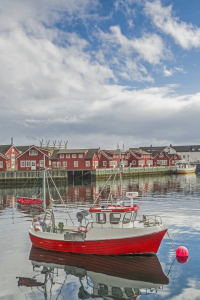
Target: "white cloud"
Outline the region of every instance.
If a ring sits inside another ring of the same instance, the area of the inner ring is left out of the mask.
[[[172,5],[171,5],[167,7],[163,7],[160,0],[156,0],[153,2],[146,2],[144,12],[145,10],[146,15],[150,17],[155,25],[161,30],[165,33],[170,35],[174,38],[175,42],[181,46],[183,48],[188,50],[193,47],[197,48],[200,47],[200,28],[191,24],[181,21],[176,17],[173,16],[172,9]]]
[[[168,51],[165,47],[161,37],[156,34],[145,34],[140,38],[134,38],[130,39],[121,33],[121,30],[119,26],[111,26],[110,29],[111,33],[105,33],[101,31],[100,32],[100,37],[108,46],[108,44],[113,45],[120,46],[121,53],[128,55],[135,53],[138,53],[141,59],[150,63],[151,64],[159,64],[160,60],[164,59],[169,56],[168,55]]]
[[[163,70],[164,76],[172,76],[173,74],[173,70],[167,70],[166,66],[164,66]]]

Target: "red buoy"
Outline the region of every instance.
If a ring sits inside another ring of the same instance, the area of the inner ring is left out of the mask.
[[[176,255],[180,257],[188,257],[189,253],[186,247],[182,246],[181,246],[177,248],[176,251]]]
[[[182,264],[186,263],[188,260],[189,253],[186,247],[182,246],[181,246],[177,248],[176,251],[176,257],[178,262]]]

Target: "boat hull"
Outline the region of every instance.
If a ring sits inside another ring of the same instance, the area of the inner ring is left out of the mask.
[[[72,241],[58,240],[41,237],[36,234],[29,229],[29,233],[32,244],[36,247],[48,250],[65,252],[72,253],[90,254],[105,255],[110,255],[143,254],[156,254],[158,250],[162,240],[164,236],[168,229],[165,229],[154,233],[147,234],[140,236],[136,236],[132,237],[115,239],[105,240],[94,240],[76,241]]]
[[[186,174],[195,173],[196,169],[195,167],[195,169],[191,168],[192,169],[176,169],[174,172],[177,174]]]

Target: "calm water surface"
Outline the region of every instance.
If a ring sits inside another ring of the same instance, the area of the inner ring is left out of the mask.
[[[33,188],[24,188],[22,192],[17,188],[0,189],[0,299],[73,299],[104,299],[108,300],[115,299],[139,299],[143,300],[154,299],[200,299],[200,175],[172,175],[174,176],[151,177],[124,179],[123,190],[139,192],[139,196],[135,202],[140,206],[140,214],[156,214],[161,216],[164,224],[169,228],[169,233],[176,247],[183,245],[189,249],[189,261],[185,264],[180,264],[175,260],[175,251],[166,234],[159,250],[157,257],[144,258],[138,257],[100,257],[96,258],[70,254],[63,255],[44,251],[33,248],[29,239],[28,232],[32,217],[36,213],[40,213],[34,208],[23,207],[16,204],[15,195],[20,193],[27,196],[31,193],[38,195],[41,191],[40,187]],[[59,190],[68,206],[74,219],[79,207],[89,207],[105,182],[101,181],[94,184],[87,182],[81,182],[77,185],[61,186]],[[65,210],[52,186],[51,193],[55,199],[54,208],[56,216],[65,219]],[[119,181],[112,188],[114,194],[119,194]],[[106,197],[111,189],[107,186],[101,198]]]

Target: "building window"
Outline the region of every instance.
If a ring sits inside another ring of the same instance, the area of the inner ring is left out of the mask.
[[[14,152],[14,148],[12,148],[12,154]]]
[[[162,158],[164,157],[164,154],[160,154],[159,157]]]
[[[3,163],[4,162],[0,161],[0,168],[3,168]]]
[[[117,166],[117,161],[109,161],[109,166]]]
[[[131,157],[130,156],[130,153],[127,153],[127,158]]]
[[[11,159],[15,160],[15,154],[11,154]]]
[[[174,160],[172,160],[172,164],[174,164]]]
[[[107,161],[103,161],[103,166],[106,167],[107,165]]]
[[[136,161],[134,159],[132,162],[132,165],[136,165]]]
[[[144,165],[144,160],[139,160],[139,165]]]
[[[57,162],[57,167],[60,167],[61,166],[61,162]]]
[[[185,159],[185,155],[183,155],[184,160]]]
[[[83,154],[79,154],[79,158],[83,158]]]
[[[56,167],[56,162],[52,162],[52,167]]]
[[[152,165],[153,165],[153,160],[149,160],[148,159],[147,164]]]
[[[70,158],[70,154],[66,154],[66,158]]]
[[[9,162],[7,166],[8,166],[9,169],[10,167],[10,163]]]
[[[124,160],[123,163],[124,166],[128,166],[128,161],[126,160]]]
[[[120,155],[122,156],[123,159],[124,157],[124,155]]]
[[[26,161],[26,167],[30,167],[31,166],[30,161]]]
[[[174,159],[177,159],[177,156],[175,154]]]
[[[90,167],[90,161],[86,161],[86,167]]]
[[[25,167],[25,161],[21,161],[20,164],[21,167]],[[9,167],[9,166],[8,165],[8,167]]]
[[[7,155],[7,159],[10,159],[10,157],[11,156]]]
[[[160,164],[160,162],[161,161],[157,160],[157,164]]]
[[[63,163],[63,167],[67,167],[67,162],[64,161]]]
[[[72,154],[72,158],[76,158],[76,154]]]
[[[98,164],[98,161],[95,161],[95,165],[97,168]]]
[[[40,160],[40,166],[41,168],[44,167],[44,160]]]
[[[30,150],[29,153],[30,156],[33,156],[38,155],[38,151],[36,150]]]
[[[60,154],[60,158],[64,158],[64,154]]]
[[[74,167],[78,167],[78,161],[74,161]]]

